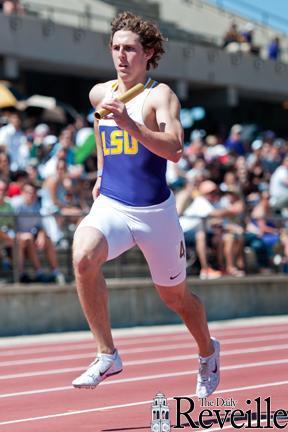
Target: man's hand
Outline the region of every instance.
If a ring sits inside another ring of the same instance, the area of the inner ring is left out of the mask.
[[[92,196],[94,201],[98,196],[99,196],[100,192],[101,181],[102,177],[98,177],[92,191]]]
[[[102,106],[102,108],[106,109],[113,114],[113,119],[116,123],[121,129],[125,129],[130,126],[131,126],[132,120],[129,116],[127,112],[126,107],[124,103],[117,99],[111,99],[113,100],[106,101]]]
[[[45,248],[46,240],[46,235],[44,231],[42,230],[40,230],[36,238],[35,242],[36,246],[39,250],[43,250]]]

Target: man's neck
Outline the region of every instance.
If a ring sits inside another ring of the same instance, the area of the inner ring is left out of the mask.
[[[146,72],[141,76],[137,77],[136,79],[130,80],[122,80],[124,79],[118,76],[118,87],[117,89],[120,94],[122,94],[134,86],[139,83],[145,84],[147,81],[148,77]]]

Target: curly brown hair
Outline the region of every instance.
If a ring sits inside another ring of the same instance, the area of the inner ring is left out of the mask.
[[[112,44],[113,37],[116,32],[120,30],[129,30],[137,34],[143,47],[144,51],[151,49],[153,49],[154,53],[152,57],[148,60],[147,65],[147,70],[149,70],[151,65],[154,68],[156,68],[161,57],[165,52],[163,45],[164,41],[165,40],[157,26],[153,22],[144,20],[144,19],[128,11],[120,13],[115,17],[111,23],[111,27],[110,48]]]

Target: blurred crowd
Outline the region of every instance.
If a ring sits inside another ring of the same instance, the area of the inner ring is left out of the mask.
[[[243,276],[249,267],[254,272],[268,273],[274,270],[288,272],[288,142],[276,136],[273,131],[264,131],[254,139],[245,139],[245,128],[239,124],[234,124],[231,129],[229,136],[223,139],[213,135],[208,135],[202,130],[192,132],[191,143],[185,146],[184,156],[178,164],[168,163],[167,179],[170,186],[175,192],[177,207],[186,241],[188,256],[188,263],[195,264],[195,249],[199,266],[200,278],[205,279],[217,278],[223,275]]]
[[[35,275],[32,279],[40,282],[53,280],[63,282],[63,276],[59,269],[56,251],[57,247],[67,247],[67,238],[81,218],[88,210],[92,201],[91,189],[96,179],[97,158],[96,153],[93,128],[86,124],[85,119],[80,116],[76,118],[74,123],[63,128],[59,133],[55,134],[47,124],[41,123],[33,127],[23,127],[23,122],[20,114],[16,111],[6,113],[2,118],[2,125],[0,131],[0,261],[2,256],[2,265],[7,266],[12,265],[13,259],[12,252],[17,253],[17,260],[19,268],[21,281],[29,281],[30,277],[25,270],[25,262],[27,258],[34,269]],[[44,272],[38,254],[39,250],[45,252],[48,263],[51,269],[48,275]],[[17,248],[12,247],[17,239]]]
[[[256,44],[254,39],[255,26],[251,23],[247,23],[239,28],[235,22],[232,22],[230,26],[224,36],[223,41],[223,46],[228,52],[233,53],[250,53],[268,59],[275,60],[279,60],[281,57],[281,47],[280,38],[276,36],[272,38],[269,41],[266,47],[261,47]]]
[[[176,164],[168,162],[167,177],[168,184],[175,193],[177,206],[187,246],[187,261],[202,279],[211,279],[226,275],[241,277],[247,272],[247,259],[254,265],[253,271],[266,272],[275,269],[288,272],[288,238],[287,234],[288,198],[288,142],[276,136],[273,131],[265,131],[254,139],[247,139],[244,126],[235,124],[226,138],[206,134],[205,130],[194,130],[191,134],[191,142],[185,144],[183,158]],[[75,121],[56,133],[50,125],[43,123],[24,127],[22,117],[16,110],[3,115],[0,131],[0,261],[2,268],[11,266],[17,260],[21,281],[26,282],[33,280],[41,282],[50,281],[63,282],[64,278],[59,266],[57,249],[68,248],[67,239],[71,239],[76,226],[92,204],[92,189],[96,179],[97,159],[93,128],[79,115]],[[48,274],[42,266],[43,255],[50,268]],[[33,276],[27,272],[27,262],[33,269]]]

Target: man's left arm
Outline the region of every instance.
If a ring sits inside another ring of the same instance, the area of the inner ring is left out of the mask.
[[[183,130],[179,119],[180,109],[180,104],[177,97],[168,86],[161,84],[153,90],[149,96],[150,100],[146,102],[151,104],[151,110],[154,110],[155,116],[159,131],[153,131],[146,126],[138,123],[129,117],[124,104],[116,99],[102,106],[113,113],[113,117],[118,126],[125,130],[142,144],[149,150],[159,156],[171,161],[176,162],[181,158],[183,151]]]

